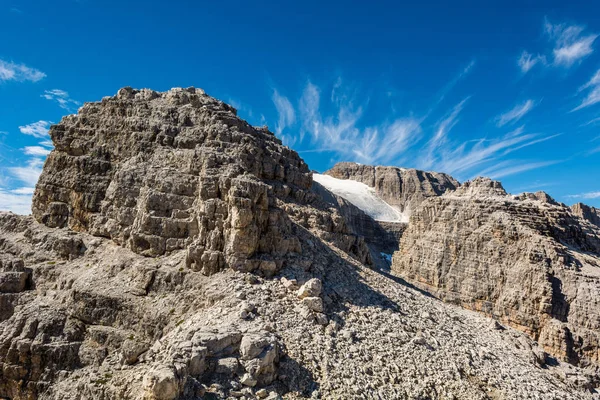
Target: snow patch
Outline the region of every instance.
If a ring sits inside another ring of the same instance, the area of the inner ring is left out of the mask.
[[[401,211],[387,203],[377,195],[374,189],[361,182],[350,180],[337,179],[328,175],[317,174],[313,174],[313,180],[317,182],[335,194],[347,200],[377,221],[388,222],[408,222],[408,216],[402,213]]]

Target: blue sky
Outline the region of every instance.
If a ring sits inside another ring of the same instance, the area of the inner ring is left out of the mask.
[[[51,145],[46,134],[49,124],[74,111],[85,101],[97,101],[125,86],[163,90],[179,86],[196,86],[238,108],[239,115],[256,125],[268,125],[284,142],[299,152],[313,170],[324,171],[338,161],[393,165],[446,172],[463,181],[482,174],[501,180],[509,192],[544,190],[567,205],[579,201],[600,207],[600,5],[596,2],[533,1],[421,2],[412,5],[395,2],[304,1],[300,2],[230,2],[73,0],[36,1],[0,0],[0,147],[0,208],[26,213],[35,182]]]

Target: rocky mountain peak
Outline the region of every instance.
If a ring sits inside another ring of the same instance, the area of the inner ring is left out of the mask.
[[[146,89],[138,90],[127,87],[99,102],[86,103],[76,115],[67,116],[49,130],[55,149],[48,157],[33,197],[33,216],[48,227],[64,227],[98,236],[107,237],[139,254],[153,257],[185,248],[187,264],[194,269],[211,274],[229,265],[241,270],[274,269],[271,264],[281,265],[280,255],[299,251],[300,244],[291,232],[285,209],[286,204],[311,201],[312,176],[303,160],[265,128],[256,128],[237,117],[235,109],[195,88],[176,88],[161,93]]]
[[[543,191],[538,191],[534,193],[526,192],[513,196],[517,200],[526,200],[541,201],[539,202],[555,205],[559,205],[550,195]]]
[[[507,196],[507,193],[500,182],[486,177],[478,177],[470,181],[465,182],[453,192],[450,193],[451,196],[472,197],[501,196]]]
[[[600,227],[600,209],[590,206],[584,204],[580,202],[575,204],[571,208],[572,212],[579,217],[595,225]]]
[[[459,186],[459,182],[447,174],[389,166],[373,166],[347,162],[341,162],[334,165],[326,174],[338,179],[349,179],[364,183],[368,186],[375,189],[377,195],[389,204],[396,207],[407,216],[425,199],[429,197],[439,196],[447,191],[454,190]]]

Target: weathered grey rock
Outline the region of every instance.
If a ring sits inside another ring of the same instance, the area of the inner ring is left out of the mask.
[[[322,283],[319,278],[314,278],[309,280],[301,286],[298,292],[298,296],[301,300],[307,297],[317,297],[321,295],[322,287]]]
[[[319,202],[310,191],[312,181],[306,164],[266,129],[253,127],[237,117],[235,109],[207,95],[200,89],[175,89],[162,93],[124,88],[116,96],[106,98],[97,103],[86,103],[76,115],[67,116],[49,130],[56,149],[48,156],[33,198],[33,214],[37,220],[51,227],[65,227],[109,238],[139,254],[156,256],[182,249],[186,249],[186,263],[192,269],[208,275],[229,267],[245,271],[259,270],[271,277],[281,265],[283,255],[302,252],[302,247],[293,233],[293,225],[285,209],[296,203]],[[357,256],[367,253],[348,228],[333,215],[321,211],[322,217],[315,221],[345,250],[354,249]],[[315,213],[300,208],[296,213]]]
[[[447,174],[394,167],[382,166],[374,166],[345,162],[340,162],[324,173],[339,179],[349,179],[361,182],[375,189],[377,194],[390,205],[398,207],[400,211],[408,215],[424,200],[430,197],[437,197],[449,190],[454,190],[459,186],[459,182]]]
[[[360,211],[342,212],[339,201],[329,202],[311,188],[311,177],[303,162],[265,129],[253,128],[237,118],[233,109],[195,89],[176,89],[165,93],[125,88],[116,96],[85,106],[79,115],[65,118],[51,133],[57,147],[45,166],[35,197],[35,218],[0,212],[0,272],[24,272],[29,274],[23,291],[0,294],[0,397],[15,399],[127,399],[131,400],[254,397],[297,399],[304,398],[516,398],[593,399],[598,372],[549,359],[540,369],[543,348],[507,324],[505,331],[490,330],[488,317],[443,303],[372,267],[372,249],[358,231],[370,225],[368,219],[354,225],[349,218]],[[542,332],[546,342],[564,343],[568,321]],[[578,236],[567,230],[574,244],[592,247],[587,230]],[[301,303],[321,299],[323,312],[314,312]],[[300,300],[295,282],[308,283]],[[592,301],[587,311],[580,307],[581,315],[593,315]],[[422,338],[426,346],[411,342],[414,337]]]
[[[400,250],[393,255],[392,271],[447,301],[491,315],[531,335],[550,353],[564,360],[585,365],[600,362],[598,350],[600,345],[600,313],[591,306],[600,295],[600,228],[573,214],[570,209],[540,192],[534,195],[508,196],[499,182],[480,178],[464,184],[455,191],[424,201],[411,217],[410,223],[401,240]]]
[[[600,210],[594,207],[588,206],[582,203],[577,203],[570,207],[573,213],[580,218],[584,219],[593,224],[600,227]]]

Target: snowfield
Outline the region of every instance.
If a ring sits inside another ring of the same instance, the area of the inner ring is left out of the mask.
[[[337,179],[328,175],[316,174],[315,172],[313,179],[333,193],[347,200],[377,221],[390,222],[408,222],[408,216],[405,215],[396,208],[387,203],[377,195],[374,189],[358,181]]]

